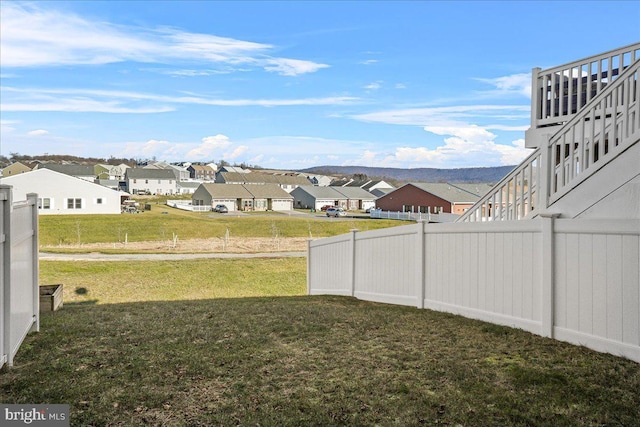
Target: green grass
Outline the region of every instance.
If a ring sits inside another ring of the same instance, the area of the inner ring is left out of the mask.
[[[109,304],[130,302],[252,297],[253,296],[285,296],[304,295],[306,291],[306,258],[259,258],[257,259],[207,259],[174,261],[106,262],[62,262],[40,261],[40,285],[63,283],[64,303],[80,303]]]
[[[159,205],[152,205],[152,210],[137,214],[101,215],[44,215],[39,218],[39,234],[40,245],[46,247],[87,243],[123,243],[125,239],[129,242],[171,240],[175,234],[182,240],[197,238],[219,238],[225,236],[227,229],[232,237],[273,237],[275,230],[282,237],[302,237],[309,238],[327,237],[345,233],[354,228],[364,231],[407,224],[401,221],[361,219],[342,221],[332,221],[324,219],[291,217],[283,215],[251,215],[238,217],[231,214],[218,214],[190,212]]]
[[[30,335],[22,345],[13,368],[0,370],[0,400],[4,403],[65,403],[71,405],[71,425],[262,426],[418,426],[422,425],[477,426],[637,426],[640,403],[640,364],[512,329],[432,311],[360,301],[349,297],[305,296],[305,260],[300,258],[284,260],[203,260],[174,263],[145,262],[41,263],[42,284],[62,281],[65,285],[65,307],[60,311],[42,315],[40,333]]]

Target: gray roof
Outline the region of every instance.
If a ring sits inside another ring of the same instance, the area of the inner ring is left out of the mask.
[[[200,182],[192,181],[179,181],[178,184],[179,187],[184,188],[198,188],[201,183]]]
[[[335,187],[316,186],[308,185],[300,186],[296,189],[292,191],[292,194],[298,192],[303,191],[316,199],[333,199],[337,200],[342,199],[347,199],[344,195],[338,192]]]
[[[253,198],[251,193],[241,184],[224,184],[208,183],[204,183],[200,185],[211,195],[213,199],[235,199],[240,198],[245,199],[249,199]]]
[[[357,187],[332,187],[339,193],[344,195],[347,199],[354,200],[373,200],[377,198],[367,191],[361,188]]]
[[[229,183],[257,183],[264,184],[269,183],[283,185],[307,185],[310,183],[306,178],[294,175],[285,175],[254,172],[248,173],[226,172],[219,172],[217,181],[223,180]]]
[[[275,184],[227,184],[205,183],[200,185],[215,199],[294,199],[291,195]]]
[[[95,176],[94,166],[83,165],[65,164],[59,164],[49,163],[47,164],[42,164],[37,167],[40,169],[47,169],[51,170],[68,175],[75,176]]]
[[[279,185],[275,184],[247,184],[243,186],[257,199],[294,199],[291,195],[282,189]]]
[[[129,168],[126,172],[126,179],[154,179],[175,180],[176,178],[173,170],[163,169],[155,169],[133,168]]]

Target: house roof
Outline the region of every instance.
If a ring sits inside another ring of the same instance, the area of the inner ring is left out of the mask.
[[[410,183],[405,185],[411,185],[447,201],[451,203],[475,203],[481,196],[481,195],[473,193],[462,188],[457,185],[446,183]]]
[[[155,169],[133,168],[129,168],[126,172],[127,179],[154,179],[175,180],[176,178],[174,173],[172,170],[162,169]]]
[[[207,165],[193,165],[193,164],[188,167],[196,171],[215,171],[211,166]]]
[[[227,184],[205,183],[200,185],[215,199],[294,199],[292,196],[275,184]]]
[[[246,198],[250,199],[253,198],[251,193],[241,184],[230,184],[208,183],[202,183],[198,188],[202,187],[215,199],[229,199]]]
[[[326,199],[343,200],[347,198],[346,196],[338,192],[335,187],[328,187],[320,186],[306,185],[304,186],[300,186],[291,193],[293,193],[302,191],[305,192],[316,199]]]
[[[184,188],[198,188],[201,183],[200,182],[192,181],[179,181],[178,184],[179,187]]]
[[[291,195],[282,189],[279,185],[275,184],[247,184],[243,186],[257,199],[294,199]]]
[[[47,169],[51,170],[68,175],[75,176],[95,176],[94,166],[83,165],[69,164],[62,164],[48,163],[46,164],[42,164],[38,166],[38,169]]]
[[[282,185],[308,185],[309,181],[303,177],[292,175],[283,175],[255,172],[248,173],[226,172],[219,172],[219,178],[229,183],[255,183],[266,184],[268,183]]]
[[[357,187],[333,187],[336,191],[343,195],[348,199],[353,200],[373,200],[377,198],[367,191],[361,188]]]

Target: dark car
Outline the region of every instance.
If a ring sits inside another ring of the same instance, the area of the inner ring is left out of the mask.
[[[213,209],[214,212],[223,213],[228,213],[228,209],[226,205],[221,204],[217,204]]]
[[[335,206],[331,205],[325,205],[321,207],[321,211],[325,211],[330,208],[335,208]]]

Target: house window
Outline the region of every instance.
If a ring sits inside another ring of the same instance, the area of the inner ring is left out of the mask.
[[[38,198],[38,209],[50,209],[51,207],[50,198]]]
[[[158,183],[159,184],[161,184],[161,180],[159,178]]]
[[[137,179],[133,179],[133,183],[136,184],[137,183]]]
[[[97,198],[96,200],[96,204],[100,205],[103,204],[103,199],[101,198]]]
[[[67,200],[67,208],[70,209],[82,209],[82,199],[80,198],[70,198],[68,199]]]
[[[147,178],[145,181],[145,184],[148,184],[149,182],[149,181]]]

